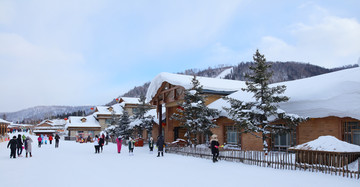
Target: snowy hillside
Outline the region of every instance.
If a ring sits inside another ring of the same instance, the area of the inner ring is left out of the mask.
[[[90,113],[91,111],[91,106],[36,106],[38,107],[34,107],[18,111],[17,112],[5,113],[7,121],[16,122],[16,121],[20,122],[24,120],[42,120],[46,118],[49,118],[53,116],[61,115],[69,113],[72,113],[80,111],[85,111],[86,113]],[[2,118],[4,113],[0,113],[0,115]]]

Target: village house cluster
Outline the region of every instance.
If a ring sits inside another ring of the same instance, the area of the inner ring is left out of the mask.
[[[281,109],[289,113],[309,118],[304,122],[300,123],[293,132],[274,135],[268,139],[269,150],[285,151],[290,147],[314,140],[321,136],[330,135],[340,140],[353,144],[360,145],[360,68],[354,68],[303,79],[273,84],[269,86],[284,85],[288,88],[283,94],[291,98],[288,102],[278,104]],[[146,95],[146,102],[149,108],[148,113],[154,116],[152,133],[142,132],[142,137],[145,141],[152,137],[156,140],[160,133],[164,136],[165,142],[170,143],[180,139],[185,139],[186,129],[177,121],[170,117],[178,111],[179,103],[183,102],[185,90],[191,88],[192,76],[168,73],[160,73],[151,82]],[[206,105],[210,108],[220,110],[220,117],[214,120],[218,127],[211,129],[212,133],[218,135],[219,144],[230,146],[245,150],[263,150],[263,140],[249,133],[243,133],[228,115],[224,108],[230,106],[224,96],[245,101],[249,99],[248,93],[241,90],[246,86],[244,81],[240,81],[205,77],[196,77],[203,88],[203,94],[207,96]],[[114,115],[120,117],[125,109],[131,117],[137,111],[140,104],[139,98],[121,97],[116,99],[116,104],[109,106],[96,106],[93,114],[86,116],[71,116],[65,120],[46,120],[37,125],[32,131],[36,134],[44,134],[65,133],[67,140],[77,140],[98,135],[110,126],[111,120]],[[5,133],[9,122],[0,120],[0,132],[3,137]],[[209,138],[206,134],[198,138],[201,143],[207,143]],[[271,123],[281,125],[281,121],[274,119]]]

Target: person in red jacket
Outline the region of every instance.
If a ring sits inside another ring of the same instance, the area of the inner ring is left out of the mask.
[[[39,135],[38,140],[38,146],[41,147],[41,144],[42,140],[41,135]]]
[[[51,145],[52,143],[53,138],[51,134],[49,137],[49,141]]]

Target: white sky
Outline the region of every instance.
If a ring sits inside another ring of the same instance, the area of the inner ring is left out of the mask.
[[[38,105],[91,105],[104,104],[132,88],[152,80],[159,72],[178,72],[191,68],[204,68],[221,64],[235,65],[242,61],[250,61],[257,47],[267,59],[273,61],[294,61],[307,62],[329,68],[358,63],[360,55],[360,14],[358,10],[360,2],[356,0],[340,1],[270,1],[262,0],[254,2],[249,0],[229,1],[202,0],[196,1],[148,1],[142,0],[132,1],[60,0],[56,1],[34,0],[25,1],[9,0],[0,0],[0,112],[10,112]]]

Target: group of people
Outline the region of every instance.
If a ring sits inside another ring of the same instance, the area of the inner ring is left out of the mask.
[[[26,152],[26,157],[28,157],[28,153],[31,158],[32,156],[32,140],[29,135],[26,137],[25,135],[21,136],[21,134],[18,134],[18,137],[14,136],[13,137],[9,142],[7,146],[8,149],[10,146],[10,158],[16,158],[16,154],[19,157],[21,157],[22,151],[24,148]]]
[[[104,141],[105,137],[103,133],[100,137],[97,134],[93,140],[95,150],[95,154],[99,153],[103,151]],[[163,150],[165,143],[164,145],[164,140],[163,136],[159,136],[157,141],[156,144],[156,145],[158,149],[158,153],[157,157],[163,156],[164,155]],[[129,154],[130,156],[134,155],[135,140],[130,137],[129,136],[128,144]],[[122,136],[118,136],[116,139],[117,147],[117,151],[119,155],[121,152],[121,151],[123,140]],[[154,145],[154,141],[152,137],[149,140],[149,146],[150,152],[153,152]]]
[[[41,134],[40,136],[39,134],[38,141],[38,147],[40,148],[42,144],[45,144],[43,143],[47,144],[48,139],[49,141],[49,143],[52,144],[53,139],[55,139],[55,148],[58,148],[59,144],[60,137],[57,133],[55,136],[55,138],[51,137],[53,136],[51,135],[48,137],[46,134],[45,136]]]

